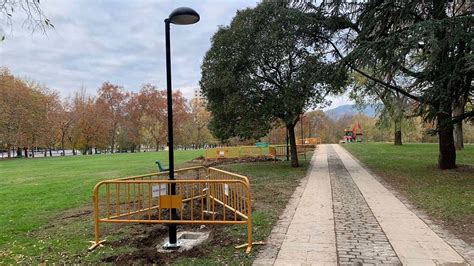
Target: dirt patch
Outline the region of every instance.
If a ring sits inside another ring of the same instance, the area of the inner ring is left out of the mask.
[[[78,208],[75,208],[67,210],[63,212],[56,216],[53,220],[61,220],[80,219],[86,217],[92,217],[93,207],[92,203],[85,205]]]
[[[432,218],[435,223],[447,229],[455,234],[455,235],[463,240],[470,245],[474,247],[474,215],[466,215],[455,219],[441,220]]]
[[[240,239],[234,237],[230,237],[225,231],[223,226],[199,226],[179,226],[179,231],[210,231],[209,239],[205,241],[202,245],[194,247],[190,250],[180,252],[160,253],[157,250],[157,246],[161,244],[167,239],[168,233],[168,226],[158,225],[149,226],[147,230],[145,225],[135,225],[127,237],[114,242],[108,242],[108,244],[116,248],[124,246],[137,248],[135,251],[107,257],[103,259],[103,262],[138,265],[147,264],[166,264],[171,263],[180,258],[186,257],[189,258],[197,258],[204,257],[209,254],[212,249],[216,247],[235,245],[241,244]]]

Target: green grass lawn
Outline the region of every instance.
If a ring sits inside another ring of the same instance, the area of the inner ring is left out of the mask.
[[[154,160],[161,160],[166,166],[167,162],[167,152],[146,152],[148,153],[125,154],[108,154],[93,156],[62,157],[27,159],[0,160],[0,264],[6,260],[10,262],[12,257],[17,257],[21,259],[22,255],[37,255],[42,253],[42,243],[31,237],[31,233],[43,226],[62,211],[83,206],[91,203],[92,189],[97,182],[106,179],[148,173],[158,171]],[[194,151],[175,151],[175,157],[176,165],[181,165],[203,154],[202,150]]]
[[[437,170],[438,144],[406,144],[402,146],[397,146],[387,143],[364,143],[362,144],[349,144],[343,146],[375,172],[396,188],[400,189],[411,201],[428,212],[431,216],[453,225],[452,229],[471,243],[474,232],[472,221],[474,217],[474,145],[466,145],[465,150],[457,152],[457,160],[458,168],[451,170]]]
[[[153,231],[155,227],[144,225],[136,225],[108,224],[100,227],[106,237],[108,245],[87,253],[88,241],[93,239],[92,201],[91,197],[93,187],[99,180],[148,173],[156,171],[155,160],[159,159],[167,166],[167,152],[151,152],[147,153],[51,158],[43,158],[0,161],[0,231],[0,264],[21,263],[27,264],[44,262],[69,263],[102,262],[106,258],[136,252],[134,245],[143,236],[143,232]],[[250,176],[254,206],[253,212],[254,240],[263,240],[268,236],[274,224],[300,180],[304,176],[310,160],[302,162],[302,167],[294,169],[286,162],[267,162],[238,164],[221,166],[221,168]],[[214,264],[220,261],[229,261],[249,263],[254,259],[255,252],[248,256],[242,250],[234,250],[234,243],[243,243],[246,233],[244,226],[223,226],[219,234],[230,241],[225,245],[216,245],[216,238],[196,252],[200,256],[178,256],[170,261],[177,263]],[[175,151],[177,167],[183,166],[192,159],[202,155],[203,151]]]

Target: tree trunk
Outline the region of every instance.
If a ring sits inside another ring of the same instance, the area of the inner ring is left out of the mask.
[[[394,129],[395,127],[394,134],[394,145],[402,145],[402,126],[401,119],[397,118],[396,118],[394,122]]]
[[[50,148],[48,148],[49,150],[50,157],[52,157],[52,149]]]
[[[44,148],[44,157],[47,157],[47,148]]]
[[[293,167],[299,167],[299,165],[297,151],[296,141],[294,127],[296,126],[293,124],[291,125],[287,125],[288,133],[289,133],[290,147],[291,165]]]
[[[439,156],[438,165],[440,169],[451,169],[456,168],[456,151],[454,143],[453,126],[454,125],[444,122],[450,120],[450,115],[443,113],[438,114],[439,140]]]
[[[29,148],[25,147],[22,149],[24,150],[25,158],[28,158],[28,149]]]
[[[17,157],[22,157],[22,151],[20,147],[17,147],[16,153],[17,151]]]
[[[115,139],[115,133],[113,133],[111,139],[111,151],[112,155],[114,153]],[[115,126],[114,129],[115,131]]]
[[[60,156],[65,156],[65,148],[64,141],[65,143],[64,137],[65,139],[64,133],[61,138],[61,143],[62,155]]]
[[[289,161],[290,152],[289,145],[289,135],[288,131],[289,132],[287,128],[286,133],[286,161]]]
[[[463,150],[464,146],[463,141],[464,143],[463,134],[463,128],[462,121],[460,121],[454,124],[454,137],[455,149],[458,150]],[[462,104],[455,104],[453,110],[453,116],[458,116],[463,114],[464,112],[463,108],[464,109]]]

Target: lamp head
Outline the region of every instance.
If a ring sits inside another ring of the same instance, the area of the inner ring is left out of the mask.
[[[198,13],[194,10],[188,7],[179,7],[171,12],[168,19],[171,23],[179,25],[187,25],[197,23],[200,19],[200,17]]]

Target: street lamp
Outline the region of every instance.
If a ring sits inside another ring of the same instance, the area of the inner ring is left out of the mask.
[[[174,180],[174,158],[173,135],[173,131],[172,90],[171,69],[170,40],[170,24],[185,25],[194,24],[200,20],[199,14],[193,9],[186,7],[181,7],[172,11],[167,19],[164,20],[165,24],[166,69],[167,79],[167,102],[168,124],[168,136],[169,158],[169,180]],[[165,244],[164,248],[175,248],[179,247],[177,240],[177,232],[175,224],[169,224],[169,242]],[[178,220],[176,209],[172,209],[171,214],[171,220]],[[170,195],[176,195],[176,184],[171,184],[170,191]]]
[[[303,118],[306,116],[302,114],[300,115],[301,131],[301,144],[305,144],[304,140],[304,136],[303,123]]]
[[[289,143],[289,131],[287,127],[286,132],[286,161],[289,161],[290,150]]]

